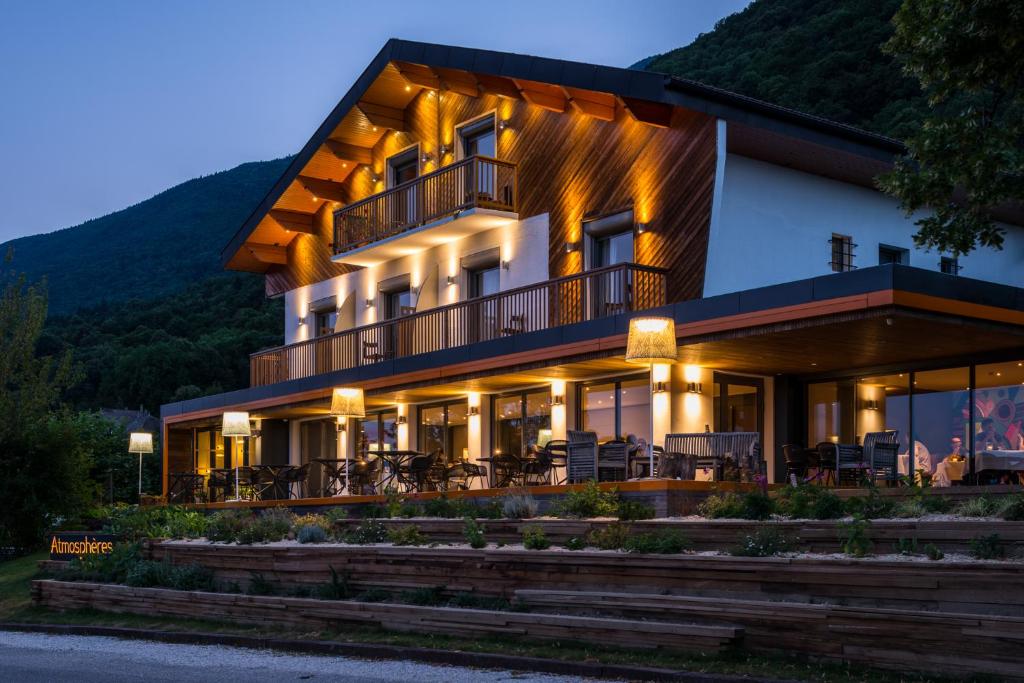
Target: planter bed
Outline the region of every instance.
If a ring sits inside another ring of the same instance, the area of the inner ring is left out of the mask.
[[[250,546],[215,544],[198,541],[170,541],[148,545],[148,553],[155,559],[166,557],[179,564],[197,563],[213,570],[217,580],[246,586],[255,574],[282,586],[319,585],[330,581],[330,569],[348,573],[350,582],[358,588],[381,588],[393,591],[442,586],[450,593],[469,592],[484,596],[512,598],[517,590],[540,588],[577,591],[618,591],[659,594],[692,595],[969,613],[1018,615],[1024,612],[1024,562],[943,561],[781,557],[749,558],[714,555],[634,555],[613,551],[524,550],[513,548],[470,549],[464,546],[432,548],[383,545],[355,546],[336,544],[302,545],[292,542]]]
[[[124,585],[37,580],[32,582],[32,597],[37,605],[57,610],[92,609],[107,612],[194,618],[201,613],[203,617],[242,622],[262,621],[314,629],[332,629],[342,625],[367,624],[391,630],[466,636],[512,636],[545,640],[567,640],[628,648],[665,648],[695,652],[714,653],[730,648],[743,636],[742,628],[724,625],[702,625],[614,618],[496,611],[443,607],[430,607],[400,604],[326,600],[128,587]]]
[[[841,551],[839,525],[836,520],[784,520],[760,521],[725,519],[713,520],[688,518],[678,519],[668,518],[622,523],[631,525],[637,533],[666,528],[677,529],[692,541],[694,550],[713,550],[728,551],[746,536],[767,525],[777,527],[794,541],[794,549],[808,552],[832,553]],[[1024,551],[1024,522],[1009,522],[999,519],[950,519],[940,515],[938,519],[905,520],[873,520],[866,532],[880,553],[891,552],[899,538],[916,539],[920,548],[930,543],[949,553],[967,553],[970,548],[970,541],[977,536],[999,534],[1009,555]],[[526,520],[479,520],[486,530],[486,537],[489,542],[511,544],[521,542],[524,527],[539,525],[554,544],[561,545],[573,537],[584,537],[592,531],[617,522],[613,520],[576,520],[541,518]],[[414,525],[431,541],[442,543],[463,543],[463,520],[437,518],[379,519],[388,528]],[[362,520],[344,520],[337,523],[342,531],[354,530]]]
[[[628,618],[693,621],[734,624],[744,626],[744,649],[762,652],[798,652],[816,657],[862,663],[881,668],[932,671],[949,675],[982,673],[1008,678],[1024,678],[1024,618],[971,615],[953,613],[893,610],[680,596],[641,595],[625,593],[524,590],[515,594],[528,607],[572,614],[598,614]]]

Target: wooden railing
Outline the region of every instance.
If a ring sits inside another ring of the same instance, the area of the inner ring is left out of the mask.
[[[634,264],[619,264],[612,266],[509,290],[492,295],[418,312],[410,315],[255,353],[250,356],[251,386],[259,386],[480,342],[659,306],[666,303],[666,283],[664,269]]]
[[[472,156],[335,211],[334,216],[334,237],[335,253],[346,252],[471,208],[483,208],[514,212],[517,206],[517,172],[514,164],[483,156]]]

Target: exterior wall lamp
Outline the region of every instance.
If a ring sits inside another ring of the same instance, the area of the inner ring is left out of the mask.
[[[375,303],[375,302],[373,298],[368,298],[366,299],[365,300],[365,307],[370,308],[374,307]]]
[[[698,382],[688,382],[686,386],[686,392],[692,394],[698,394],[702,393],[702,383]]]
[[[454,276],[450,275],[448,276],[447,277],[447,285],[450,286],[455,285],[457,284],[458,280],[457,276]]]
[[[663,381],[657,381],[653,383],[653,393],[664,393],[668,391],[667,382]]]
[[[571,241],[566,241],[564,247],[565,253],[572,253],[578,250],[578,243]]]
[[[870,400],[866,400],[864,405],[865,409],[877,411],[879,409],[879,405],[878,401],[873,399],[868,399]]]
[[[395,424],[398,425],[406,425],[407,423],[407,417],[404,415],[399,415],[396,417]]]
[[[506,119],[503,119],[498,122],[498,130],[503,131],[512,128],[510,120]]]
[[[554,395],[552,398],[552,406],[561,406],[565,405],[565,395]]]
[[[510,266],[511,264],[509,260],[504,260],[502,261],[501,262],[501,268],[504,270],[508,271],[510,270]]]
[[[643,234],[649,231],[649,224],[644,222],[636,223],[636,230],[637,234]]]
[[[480,416],[480,411],[479,406],[472,405],[468,407],[468,416]]]

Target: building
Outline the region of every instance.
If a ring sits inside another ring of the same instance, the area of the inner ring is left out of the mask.
[[[654,367],[654,443],[679,432],[758,432],[771,480],[785,479],[784,444],[859,443],[867,433],[896,429],[906,455],[913,434],[919,467],[933,471],[955,449],[968,456],[963,474],[986,482],[1012,478],[1020,467],[1024,400],[1024,214],[1010,207],[996,217],[1007,225],[1006,246],[955,259],[913,247],[914,221],[872,185],[903,148],[894,140],[694,83],[651,73],[487,51],[391,40],[372,61],[222,252],[225,268],[265,274],[267,295],[285,297],[284,346],[252,353],[250,388],[162,406],[165,473],[198,473],[245,464],[301,465],[339,453],[338,433],[329,409],[332,387],[359,387],[366,392],[366,418],[349,421],[340,450],[351,457],[375,449],[437,451],[445,463],[485,463],[496,453],[517,453],[576,429],[593,431],[601,441],[630,434],[650,438],[651,395],[647,370],[624,362],[627,322],[641,311],[674,317],[680,361]],[[232,443],[219,432],[225,411],[248,411],[256,436]],[[312,468],[310,492],[324,484]]]

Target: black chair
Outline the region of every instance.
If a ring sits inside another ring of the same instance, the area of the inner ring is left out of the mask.
[[[566,484],[568,453],[568,443],[564,440],[551,440],[541,448],[546,453],[551,465],[552,483],[556,485]],[[559,471],[561,471],[561,479],[556,479]]]
[[[522,479],[523,475],[523,463],[519,458],[510,454],[499,454],[493,456],[492,462],[496,488],[510,487],[514,487],[523,485]]]
[[[830,479],[834,487],[837,481],[836,477],[837,449],[837,444],[830,442],[819,442],[815,448],[817,455],[817,460],[816,465],[819,472],[823,474],[823,484],[827,484]]]
[[[627,443],[622,440],[613,440],[601,444],[598,448],[597,461],[598,481],[626,481],[627,477]]]
[[[377,483],[380,479],[383,468],[383,462],[379,457],[370,459],[350,461],[348,478],[349,484],[349,494],[360,495],[366,494],[373,495],[377,494]]]
[[[552,464],[552,459],[545,449],[538,447],[533,447],[533,457],[522,462],[522,481],[525,486],[533,486],[549,484],[551,480]]]
[[[285,498],[304,498],[308,493],[308,481],[311,462],[301,466],[288,468],[282,471],[279,476],[279,483],[285,488],[282,492]]]
[[[487,478],[487,472],[485,468],[479,464],[467,462],[459,462],[445,468],[443,477],[444,487],[445,490],[467,490],[471,488],[470,483],[472,480],[476,480],[480,483],[480,487],[483,488]]]
[[[440,456],[435,452],[429,454],[416,456],[411,459],[408,466],[408,480],[410,492],[419,492],[438,489],[435,466]]]
[[[783,447],[783,452],[786,465],[786,476],[787,482],[792,482],[795,475],[797,483],[801,481],[807,477],[808,469],[808,460],[805,449],[801,446],[796,444],[785,444]]]
[[[232,470],[218,469],[211,469],[209,475],[207,486],[209,493],[209,498],[211,502],[225,501],[230,497],[230,493],[234,488],[234,474]]]

